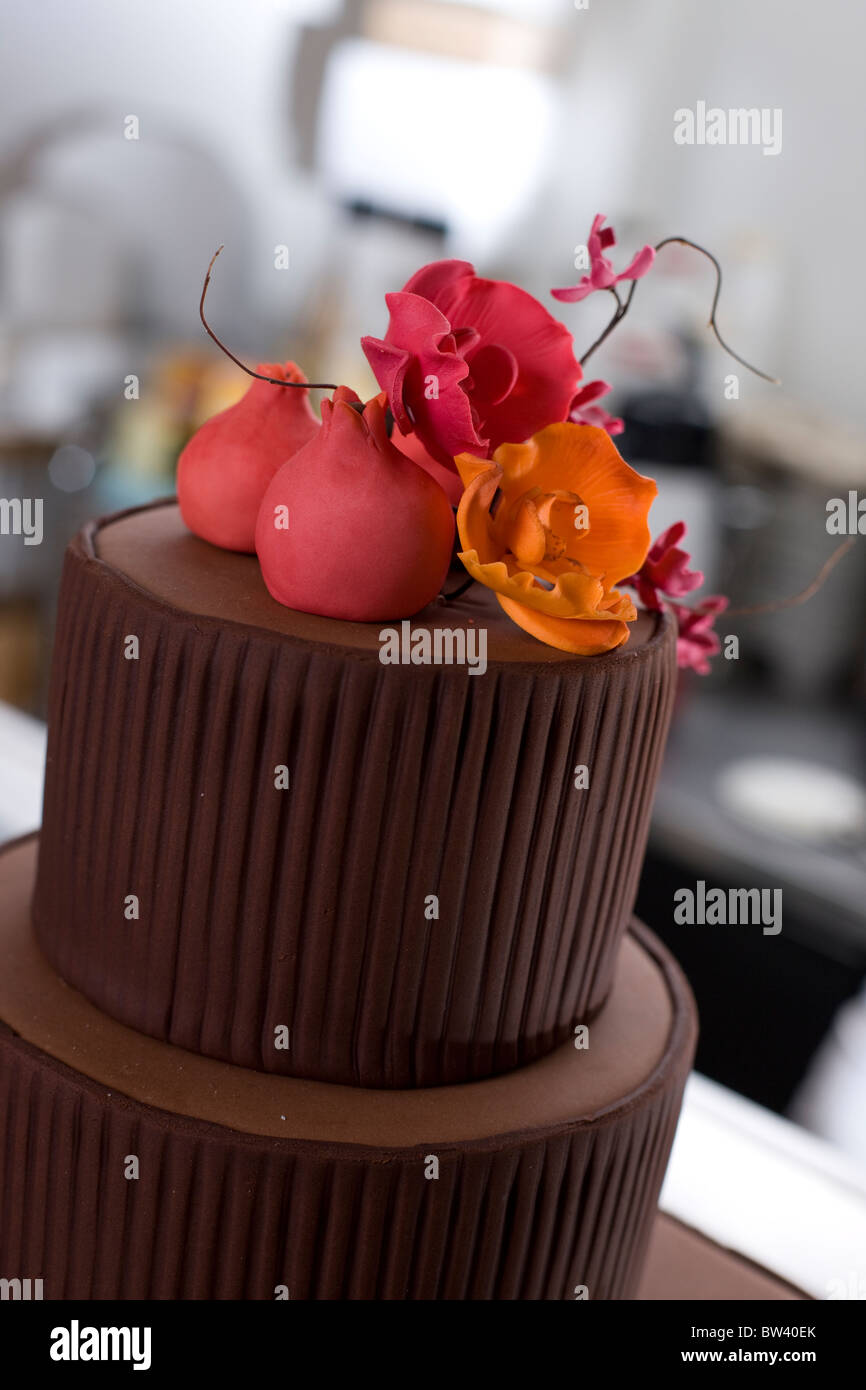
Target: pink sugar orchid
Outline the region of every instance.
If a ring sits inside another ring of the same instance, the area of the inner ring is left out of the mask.
[[[617,244],[613,227],[604,227],[606,214],[598,214],[593,220],[587,246],[590,262],[590,273],[583,276],[576,286],[551,290],[552,296],[561,302],[579,302],[595,291],[608,289],[625,280],[634,281],[646,275],[654,261],[656,252],[652,246],[646,245],[637,253],[625,270],[617,273],[611,262],[604,254],[605,249]]]
[[[651,610],[659,610],[662,606],[660,593],[672,598],[680,598],[704,584],[703,572],[689,570],[690,554],[678,547],[686,532],[686,524],[680,521],[673,524],[655,540],[640,571],[625,582],[636,589],[644,607]]]
[[[719,653],[721,645],[719,638],[713,629],[714,620],[728,607],[729,600],[720,594],[706,598],[694,608],[673,603],[669,605],[676,618],[678,627],[677,650],[677,661],[680,668],[690,668],[702,675],[710,674],[709,658]]]
[[[716,617],[727,608],[729,600],[721,595],[707,596],[693,608],[669,600],[682,597],[704,584],[703,572],[689,569],[690,555],[678,545],[686,534],[686,523],[679,521],[667,528],[652,545],[640,570],[621,582],[636,589],[642,604],[647,610],[658,611],[667,606],[677,620],[677,661],[679,667],[693,669],[704,676],[710,672],[709,658],[720,651],[720,641],[713,628]]]
[[[592,404],[612,389],[610,384],[601,380],[596,380],[586,384],[575,396],[571,404],[569,418],[572,422],[590,425],[603,429],[611,436],[620,435],[625,429],[624,421],[619,417],[612,416],[602,407]]]

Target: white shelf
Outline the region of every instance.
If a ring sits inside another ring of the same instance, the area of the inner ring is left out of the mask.
[[[775,1273],[819,1299],[866,1299],[866,1172],[839,1151],[796,1126],[696,1073],[687,1084],[685,1101],[660,1203],[663,1210]]]

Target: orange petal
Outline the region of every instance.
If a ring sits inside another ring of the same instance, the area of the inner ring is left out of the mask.
[[[655,482],[637,473],[621,457],[607,432],[596,427],[564,422],[548,426],[523,445],[504,445],[493,456],[503,469],[502,489],[508,494],[518,479],[520,492],[532,486],[551,493],[565,488],[577,493],[588,508],[590,531],[575,535],[568,552],[594,574],[603,576],[606,589],[639,570],[651,545],[647,516],[657,490]]]
[[[482,470],[478,471],[466,487],[458,506],[457,524],[461,542],[466,550],[476,552],[482,564],[489,563],[501,557],[501,546],[494,536],[492,522],[489,509],[501,477],[498,466],[489,464]],[[462,455],[464,459],[470,456]]]
[[[507,546],[520,565],[526,568],[541,565],[544,559],[546,547],[545,529],[540,519],[534,503],[530,498],[526,498],[518,509],[517,514],[510,522],[507,529]]]
[[[532,572],[521,569],[513,557],[482,563],[476,550],[459,552],[459,557],[469,573],[487,587],[519,604],[551,616],[570,619],[579,617],[594,621],[608,621],[611,615],[604,606],[607,597],[600,580],[593,576],[580,573],[570,573],[550,578],[550,588],[538,584]],[[623,596],[617,596],[616,618],[621,618],[628,612],[635,615],[629,600]]]
[[[618,590],[608,590],[599,605],[599,613],[609,618],[614,618],[629,622],[635,621],[637,614],[637,610],[629,594]]]
[[[480,474],[488,471],[496,466],[488,459],[482,459],[467,453],[463,453],[455,457],[454,462],[464,487],[468,487],[471,482]]]
[[[577,618],[567,619],[552,617],[538,612],[497,593],[498,601],[507,615],[518,625],[543,643],[577,655],[588,656],[598,655],[616,648],[628,640],[629,628],[625,622],[615,621],[589,621]]]

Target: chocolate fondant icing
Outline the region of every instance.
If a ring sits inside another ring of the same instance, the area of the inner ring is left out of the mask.
[[[635,1295],[695,1042],[695,1010],[681,972],[650,932],[629,920],[675,685],[674,628],[662,615],[641,618],[626,648],[584,659],[541,645],[511,623],[485,589],[416,615],[411,631],[486,634],[486,672],[472,675],[465,665],[383,665],[378,627],[327,620],[281,608],[267,593],[254,558],[218,550],[188,534],[171,502],[95,522],[68,549],[60,596],[51,691],[43,834],[0,851],[0,1278],[42,1277],[45,1298],[316,1299],[619,1299]]]
[[[668,618],[645,616],[627,646],[601,657],[578,658],[540,644],[506,620],[491,594],[478,588],[451,605],[431,605],[411,626],[487,629],[487,673],[471,675],[465,666],[382,666],[378,628],[293,613],[269,598],[254,558],[217,550],[187,533],[173,504],[160,504],[90,526],[69,549],[61,590],[51,692],[44,823],[33,913],[39,942],[60,975],[111,1016],[155,1038],[256,1070],[375,1088],[441,1085],[501,1073],[546,1055],[605,1003],[633,900],[675,687],[674,633]],[[573,785],[577,766],[588,768],[588,788]],[[288,789],[274,785],[280,767],[287,768]]]
[[[32,938],[28,908],[36,852],[32,839],[0,853],[0,1084],[0,1274],[39,1270],[47,1298],[273,1299],[279,1290],[301,1299],[570,1299],[583,1286],[591,1298],[629,1298],[635,1290],[695,1041],[694,1009],[687,986],[672,959],[647,930],[635,924],[623,946],[611,995],[583,1051],[568,1043],[525,1069],[489,1080],[422,1091],[369,1091],[252,1072],[138,1034],[102,1013],[57,976]],[[125,1177],[131,1155],[139,1161],[136,1180]]]

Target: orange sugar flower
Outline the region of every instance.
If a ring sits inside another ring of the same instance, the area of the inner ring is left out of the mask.
[[[544,643],[582,656],[609,651],[625,642],[636,611],[630,598],[614,586],[641,568],[650,546],[647,514],[657,491],[655,483],[635,472],[621,457],[607,432],[596,427],[566,422],[550,425],[523,444],[502,444],[489,460],[462,453],[455,461],[465,488],[457,514],[463,564],[475,579],[494,590],[507,616]]]

